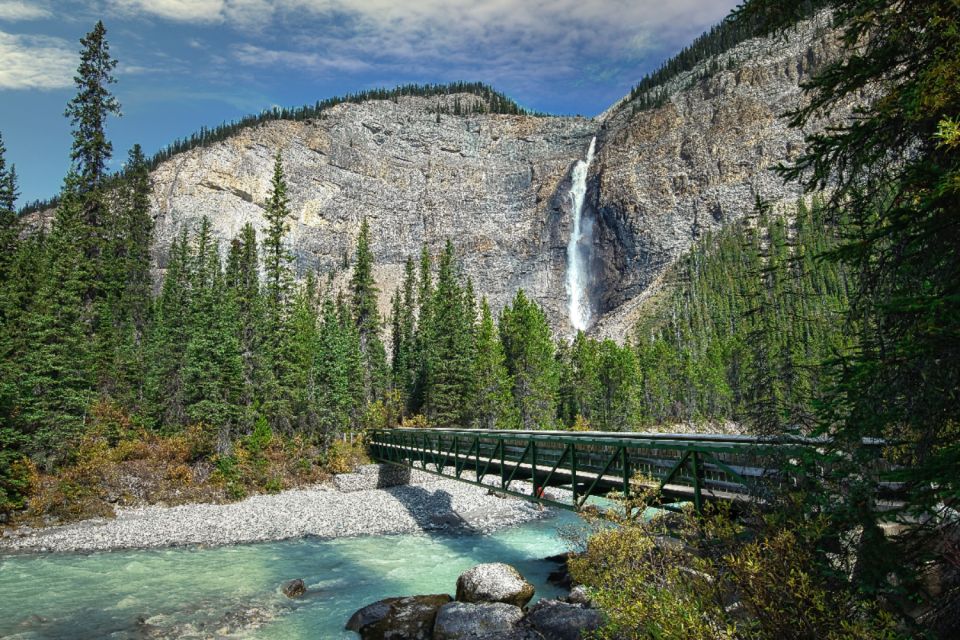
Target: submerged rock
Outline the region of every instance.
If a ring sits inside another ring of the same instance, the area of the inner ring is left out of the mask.
[[[439,608],[452,601],[448,594],[436,594],[405,597],[397,597],[384,599],[363,607],[352,615],[345,628],[357,632],[363,640],[430,640]]]
[[[304,581],[298,578],[298,579],[291,580],[284,583],[281,588],[282,591],[285,596],[292,599],[303,595],[306,591],[306,587]]]
[[[519,607],[501,602],[478,603],[452,602],[441,607],[437,615],[433,633],[434,640],[504,640],[524,637],[518,626],[523,617],[523,612]]]
[[[488,563],[477,565],[461,574],[457,580],[456,600],[469,603],[493,603],[498,602],[523,607],[530,601],[535,592],[534,586],[525,580],[518,570],[506,563]]]

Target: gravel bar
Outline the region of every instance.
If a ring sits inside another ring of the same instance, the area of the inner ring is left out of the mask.
[[[232,504],[192,504],[173,507],[153,506],[119,509],[115,519],[99,519],[40,529],[23,528],[7,533],[0,541],[0,553],[77,552],[192,545],[211,546],[315,536],[325,538],[441,531],[486,533],[542,517],[547,512],[527,501],[496,495],[488,489],[418,471],[409,472],[409,484],[391,486],[395,470],[367,464],[356,473],[338,477],[335,483],[288,491],[272,495],[257,495]]]

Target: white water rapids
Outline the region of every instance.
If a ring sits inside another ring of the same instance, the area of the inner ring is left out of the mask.
[[[566,289],[568,297],[570,322],[576,332],[588,329],[592,314],[589,296],[589,259],[592,242],[592,222],[588,221],[584,225],[583,210],[586,195],[588,170],[594,156],[596,137],[591,140],[585,161],[579,159],[573,167],[569,194],[571,205],[572,222],[570,237],[567,248],[567,266]]]

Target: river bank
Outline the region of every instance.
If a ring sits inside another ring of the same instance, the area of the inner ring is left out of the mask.
[[[365,465],[359,473],[338,477],[334,482],[268,495],[257,495],[232,504],[189,504],[172,507],[154,506],[118,508],[116,518],[87,520],[66,525],[37,529],[25,528],[8,533],[0,542],[0,553],[83,552],[185,546],[217,546],[253,542],[276,541],[310,536],[327,539],[368,535],[383,535],[438,531],[487,533],[539,518],[545,513],[535,505],[521,500],[501,497],[484,488],[415,471],[402,479],[406,484],[390,486],[395,480],[385,481],[383,471],[376,465]]]

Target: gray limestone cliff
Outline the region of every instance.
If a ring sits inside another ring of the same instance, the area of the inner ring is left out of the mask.
[[[344,277],[362,217],[370,222],[383,312],[409,257],[416,257],[425,244],[435,255],[448,238],[454,243],[465,273],[498,311],[521,287],[544,306],[558,334],[570,334],[565,276],[570,218],[569,191],[572,165],[585,154],[592,137],[597,136],[596,159],[590,167],[585,212],[595,224],[592,301],[597,333],[624,338],[641,302],[664,269],[702,233],[750,213],[756,196],[775,201],[790,201],[800,195],[768,170],[802,151],[802,132],[789,129],[783,116],[802,99],[799,84],[838,49],[822,15],[781,36],[748,41],[721,56],[720,71],[706,74],[707,64],[670,81],[666,105],[636,113],[625,100],[597,118],[437,114],[438,98],[409,97],[334,106],[312,121],[277,121],[246,129],[227,140],[178,154],[153,172],[153,205],[157,223],[156,255],[160,269],[171,240],[183,227],[195,227],[205,215],[224,246],[248,221],[262,232],[274,154],[280,149],[287,176],[292,215],[289,239],[299,274],[315,268]],[[475,95],[442,98],[469,106]]]

